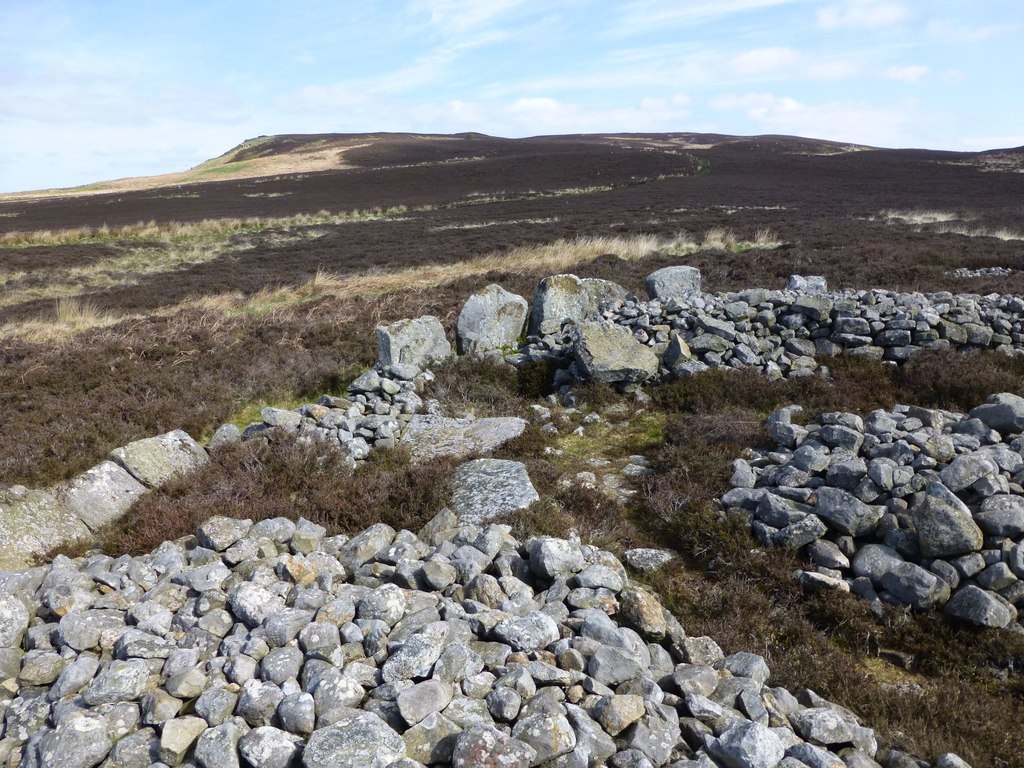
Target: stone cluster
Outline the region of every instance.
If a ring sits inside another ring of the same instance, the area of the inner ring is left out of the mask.
[[[866,417],[844,412],[823,413],[802,427],[792,421],[800,406],[787,406],[770,415],[767,426],[776,445],[773,449],[753,451],[733,463],[732,488],[720,498],[726,512],[746,516],[756,537],[767,545],[797,548],[814,567],[799,574],[807,588],[838,588],[870,599],[925,609],[942,607],[950,615],[973,624],[1024,631],[1017,621],[1024,593],[1024,398],[1003,392],[965,414],[907,406],[870,412]]]
[[[1011,355],[1024,354],[1024,298],[1014,295],[955,295],[951,293],[900,293],[883,290],[847,290],[828,293],[824,278],[794,276],[786,290],[753,289],[731,293],[701,293],[699,272],[691,267],[668,267],[650,275],[647,284],[650,300],[641,301],[613,284],[603,285],[600,294],[574,275],[561,275],[545,279],[537,289],[530,331],[520,359],[552,359],[572,361],[575,378],[593,378],[628,385],[637,381],[691,375],[711,367],[758,368],[771,378],[809,376],[820,370],[822,360],[842,353],[900,364],[923,349],[992,349]],[[594,335],[605,348],[617,347],[617,358],[626,358],[631,363],[600,367],[589,364],[581,352]],[[627,336],[615,333],[614,327],[624,327],[638,344],[630,347]],[[646,347],[652,354],[645,357],[635,346]]]
[[[464,524],[445,509],[417,534],[377,524],[350,538],[333,536],[309,521],[210,519],[192,537],[165,543],[148,555],[114,557],[96,553],[0,577],[0,710],[3,720],[0,760],[9,764],[71,768],[152,766],[358,768],[587,766],[702,768],[767,768],[903,766],[909,756],[878,748],[874,734],[851,713],[807,690],[796,694],[768,685],[770,670],[762,657],[749,653],[724,654],[711,637],[690,637],[652,593],[634,582],[614,555],[574,540],[540,537],[518,542],[502,524]],[[643,549],[634,554],[637,564],[657,568],[659,553]],[[950,754],[936,765],[965,765]]]

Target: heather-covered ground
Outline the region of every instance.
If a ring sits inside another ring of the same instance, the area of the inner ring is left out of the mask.
[[[466,295],[493,281],[529,297],[540,278],[557,270],[610,279],[642,294],[644,276],[660,266],[685,262],[701,268],[707,290],[782,286],[790,273],[825,274],[833,286],[1024,293],[1022,275],[962,279],[949,274],[955,267],[1024,267],[1024,177],[1012,163],[995,172],[984,155],[892,150],[851,151],[819,141],[691,136],[558,137],[513,141],[466,135],[458,137],[367,137],[343,156],[350,168],[69,197],[0,200],[0,482],[39,486],[71,476],[130,440],[181,427],[199,438],[267,403],[290,405],[342,387],[373,359],[374,324],[429,312],[451,327]],[[526,461],[546,504],[515,522],[523,530],[578,531],[617,549],[639,545],[672,546],[686,563],[659,583],[689,632],[716,636],[728,652],[748,650],[766,655],[782,685],[810,687],[858,711],[890,741],[930,758],[954,749],[978,767],[1015,765],[1024,747],[1017,715],[1024,700],[1024,643],[1014,635],[957,628],[940,616],[918,616],[893,609],[880,621],[853,597],[801,594],[790,577],[797,563],[788,553],[755,554],[748,534],[717,525],[707,505],[726,486],[729,459],[764,439],[760,421],[779,404],[798,402],[809,411],[870,409],[902,402],[967,409],[997,390],[1024,393],[1024,365],[998,356],[925,356],[901,370],[843,359],[831,365],[835,380],[769,383],[752,373],[727,379],[716,373],[662,388],[644,409],[600,388],[587,391],[588,406],[604,412],[609,432],[590,442],[528,434],[503,452]],[[353,478],[299,447],[268,455],[249,445],[224,452],[200,475],[150,496],[105,541],[111,551],[148,549],[161,539],[189,533],[204,516],[303,514],[338,530],[357,530],[378,519],[412,527],[429,516],[443,497],[450,466],[412,467],[401,453],[376,458]],[[545,395],[544,373],[459,365],[441,371],[435,393],[453,410],[515,414]],[[635,452],[653,457],[657,471],[631,508],[557,482],[594,454],[621,458]],[[287,137],[259,144],[258,152],[293,151],[311,140]]]

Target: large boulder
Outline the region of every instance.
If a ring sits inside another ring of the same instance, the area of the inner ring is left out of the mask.
[[[525,327],[529,310],[527,301],[521,296],[514,294],[494,283],[469,297],[460,313],[456,325],[457,345],[459,354],[481,355],[496,351],[516,351]]]
[[[479,523],[491,520],[507,513],[525,509],[538,500],[539,496],[531,481],[524,464],[520,462],[487,458],[466,462],[456,470],[453,482],[452,508],[460,523]]]
[[[540,336],[558,333],[565,322],[579,323],[588,318],[591,311],[591,299],[582,281],[577,276],[569,274],[560,274],[547,277],[539,283],[534,298],[529,330],[531,334]]]
[[[987,426],[1005,435],[1024,432],[1024,398],[1011,393],[999,393],[989,397],[985,404],[976,407],[969,412],[968,417],[979,419]]]
[[[447,456],[462,457],[477,453],[488,453],[512,439],[522,434],[528,423],[519,417],[464,418],[460,419],[432,415],[418,414],[410,419],[400,441],[402,445],[408,448],[414,462],[420,463]]]
[[[147,491],[146,487],[121,466],[111,461],[105,461],[57,487],[55,491],[60,502],[83,521],[93,531],[115,520],[124,514],[139,497]]]
[[[945,606],[945,613],[973,624],[989,627],[1004,628],[1016,617],[1013,607],[1005,600],[994,593],[974,585],[966,585],[957,591]]]
[[[955,556],[981,550],[984,538],[982,531],[974,521],[968,507],[940,481],[934,481],[929,486],[923,502],[912,507],[910,511],[915,527],[922,556],[929,558]]]
[[[610,384],[624,384],[641,382],[657,375],[659,364],[658,356],[650,349],[635,339],[626,327],[609,322],[585,322],[578,327],[573,350],[574,356],[582,374],[589,379]]]
[[[451,357],[452,349],[439,320],[433,316],[423,316],[415,319],[403,319],[387,325],[378,326],[375,330],[378,350],[378,361],[381,366],[386,367],[400,364],[411,365],[422,370],[433,364]]]
[[[60,503],[54,494],[45,490],[29,490],[22,486],[14,486],[7,489],[0,489],[0,572],[29,567],[34,559],[48,552],[61,543],[88,538],[90,533],[89,529],[76,514]]]
[[[176,430],[156,437],[142,439],[113,450],[108,458],[125,469],[138,481],[149,488],[159,487],[173,478],[181,476],[198,469],[209,461],[208,452],[183,430]]]
[[[650,298],[665,301],[672,298],[678,298],[689,294],[701,292],[701,274],[698,268],[687,266],[671,266],[662,268],[648,275],[645,282],[646,288]]]
[[[596,278],[581,278],[581,284],[588,297],[590,315],[596,315],[600,310],[603,303],[608,302],[623,301],[630,297],[625,288],[612,281]]]

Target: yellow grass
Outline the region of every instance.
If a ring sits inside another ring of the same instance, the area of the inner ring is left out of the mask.
[[[955,212],[935,210],[884,210],[881,215],[885,221],[898,221],[918,225],[930,224],[960,220],[964,217]]]
[[[955,234],[970,237],[988,237],[1006,241],[1017,241],[1024,240],[1024,233],[1004,228],[993,229],[982,227],[972,227],[962,224],[942,224],[929,230],[945,234]]]
[[[536,245],[524,245],[499,253],[492,253],[454,263],[419,266],[396,270],[371,269],[358,274],[338,276],[320,270],[303,285],[264,289],[248,296],[238,292],[222,293],[185,301],[150,314],[171,317],[185,309],[198,310],[212,322],[219,318],[242,315],[263,316],[326,298],[379,297],[403,291],[423,291],[492,272],[519,274],[556,274],[610,253],[629,261],[637,261],[657,252],[682,257],[706,247],[683,233],[670,238],[645,234],[630,236],[591,236]],[[70,298],[59,302],[60,313],[55,317],[0,326],[0,338],[55,341],[71,338],[78,332],[142,317],[138,315],[114,315]],[[738,241],[730,232],[712,233],[716,238],[733,242],[736,248],[772,248],[779,244],[772,232],[763,229],[752,241]]]

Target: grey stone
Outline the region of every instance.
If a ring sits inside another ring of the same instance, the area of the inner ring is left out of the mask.
[[[1014,538],[1019,538],[1024,532],[1024,497],[1017,495],[999,494],[988,497],[983,501],[979,512],[974,515],[974,520],[986,534]]]
[[[815,744],[824,745],[840,744],[852,741],[853,735],[848,723],[837,711],[826,707],[813,707],[794,712],[789,714],[789,720],[798,734],[804,739]]]
[[[596,680],[606,685],[614,686],[637,677],[643,672],[642,667],[633,655],[616,648],[608,646],[600,646],[589,659],[587,670],[588,674]]]
[[[226,423],[220,426],[214,433],[205,446],[208,451],[216,451],[230,445],[240,442],[242,438],[242,433],[239,427],[234,424]]]
[[[863,536],[872,532],[884,513],[884,508],[867,505],[851,494],[838,488],[823,486],[817,492],[816,515],[836,530],[852,536]]]
[[[404,732],[402,736],[408,757],[413,760],[423,764],[450,763],[457,737],[463,729],[439,712],[433,712]]]
[[[910,512],[914,521],[922,556],[931,558],[961,555],[981,549],[984,537],[982,531],[975,523],[967,506],[938,480],[929,485],[924,502],[911,508]]]
[[[249,731],[248,727],[241,718],[234,718],[223,723],[207,729],[200,734],[196,742],[194,753],[194,758],[197,763],[204,768],[238,768],[240,764],[238,753],[238,743],[242,736]]]
[[[989,397],[985,404],[976,407],[969,412],[968,418],[977,418],[990,428],[995,430],[1004,435],[1016,434],[1024,432],[1024,398],[1011,393],[999,393]]]
[[[939,477],[945,487],[954,493],[966,489],[981,479],[998,474],[999,468],[989,456],[981,452],[976,452],[957,456],[945,467],[939,473]]]
[[[567,322],[578,323],[590,317],[592,311],[590,297],[581,280],[574,275],[560,274],[545,278],[539,284],[534,297],[529,326],[529,333],[541,336],[559,333],[563,324]]]
[[[87,704],[94,706],[138,699],[145,689],[149,673],[149,668],[146,662],[140,659],[133,659],[125,661],[117,660],[109,662],[90,683],[83,693],[83,698]]]
[[[526,768],[537,764],[537,752],[529,745],[504,733],[490,725],[480,724],[466,729],[457,737],[452,756],[452,768]]]
[[[671,551],[646,548],[637,548],[624,551],[623,557],[629,567],[640,573],[648,573],[659,569],[671,561],[675,557]]]
[[[658,372],[659,362],[657,355],[646,346],[637,341],[627,328],[610,322],[584,322],[578,326],[573,346],[573,352],[577,365],[585,378],[608,384],[632,384],[642,382],[655,376]]]
[[[522,434],[528,424],[526,420],[516,417],[452,418],[435,415],[417,414],[410,419],[399,443],[408,449],[415,463],[425,463],[444,456],[460,458],[468,455],[489,453]]]
[[[142,439],[113,450],[109,458],[124,468],[138,481],[149,488],[159,487],[171,479],[194,471],[205,465],[209,460],[208,454],[198,443],[182,430],[176,430],[159,436]]]
[[[558,639],[560,635],[557,623],[547,614],[536,611],[532,611],[521,618],[514,616],[503,620],[494,626],[493,633],[497,639],[510,645],[515,651],[531,651],[543,649]]]
[[[30,616],[27,608],[18,598],[10,594],[0,594],[0,648],[19,648],[30,621]]]
[[[302,757],[302,765],[306,768],[387,768],[392,762],[406,757],[406,747],[402,738],[374,713],[353,710],[345,714],[332,725],[316,730],[309,739]]]
[[[33,566],[35,559],[46,554],[59,544],[89,539],[92,532],[78,516],[59,501],[50,490],[29,490],[19,485],[0,489],[0,571],[15,571]]]
[[[272,726],[262,726],[253,729],[241,736],[238,745],[239,754],[251,765],[261,768],[288,768],[296,763],[301,750],[300,739],[296,736]]]
[[[666,301],[673,298],[679,298],[694,293],[701,293],[701,274],[698,268],[680,265],[661,268],[647,276],[645,284],[648,294],[651,298]]]
[[[107,756],[113,745],[106,720],[96,713],[82,711],[76,712],[58,724],[56,729],[47,733],[41,740],[39,746],[40,766],[61,766],[61,768],[91,768],[99,763]]]
[[[411,726],[415,725],[432,713],[439,712],[445,709],[452,700],[453,692],[451,685],[440,680],[432,679],[416,684],[399,692],[397,699],[399,711],[406,723]]]
[[[988,627],[1003,628],[1009,625],[1015,617],[1013,609],[1007,602],[991,592],[980,588],[974,585],[967,585],[960,588],[945,605],[945,613],[970,623]]]
[[[452,350],[441,324],[437,318],[432,316],[423,316],[416,319],[405,319],[383,326],[377,326],[376,331],[379,364],[384,367],[400,364],[411,364],[423,370],[452,356]]]
[[[536,751],[533,765],[537,765],[573,751],[576,745],[576,735],[572,727],[564,715],[544,712],[521,719],[513,726],[512,734],[514,738],[524,742]]]
[[[713,755],[725,768],[775,768],[784,756],[785,750],[782,743],[774,732],[761,724],[742,720],[733,722],[712,745]]]
[[[161,761],[171,766],[180,764],[201,734],[209,727],[203,718],[192,716],[185,716],[171,720],[164,724],[161,732],[159,752]]]
[[[488,521],[508,513],[525,509],[538,500],[539,496],[530,479],[524,463],[505,460],[484,458],[468,462],[458,467],[453,480],[453,509],[460,523],[479,523]]]
[[[458,353],[479,355],[496,351],[515,351],[524,332],[529,310],[527,301],[522,297],[507,291],[499,285],[491,284],[468,298],[459,315],[456,326]]]
[[[70,480],[57,486],[56,493],[59,502],[76,515],[94,532],[103,526],[121,517],[147,489],[122,467],[111,461],[105,461]]]

